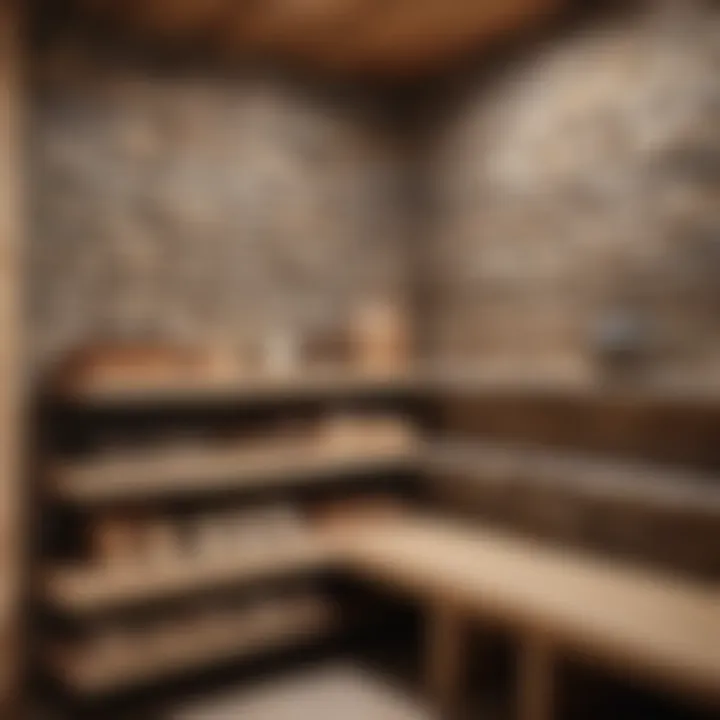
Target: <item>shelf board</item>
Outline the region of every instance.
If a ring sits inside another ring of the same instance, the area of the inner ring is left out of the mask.
[[[691,378],[669,377],[630,382],[595,377],[581,378],[564,378],[560,376],[517,377],[496,375],[480,372],[464,366],[425,366],[421,383],[430,397],[445,399],[481,399],[485,398],[504,399],[533,399],[660,406],[698,408],[720,406],[720,383],[696,382]]]
[[[685,378],[671,377],[632,383],[599,378],[565,378],[558,376],[518,377],[493,375],[462,365],[456,367],[425,362],[416,364],[407,372],[386,374],[351,371],[302,372],[296,375],[248,377],[244,378],[171,377],[122,382],[98,381],[74,388],[59,389],[50,392],[49,398],[63,406],[84,409],[138,408],[143,409],[201,404],[273,403],[351,397],[436,397],[451,396],[536,398],[688,406],[717,406],[720,401],[720,384],[697,383]]]
[[[166,560],[162,562],[123,566],[116,568],[62,568],[49,571],[44,578],[43,597],[51,608],[73,615],[86,615],[138,604],[166,599],[185,594],[326,569],[332,565],[333,554],[330,546],[308,532],[306,537],[299,536],[277,543],[263,551],[243,551],[239,545],[233,555],[208,553],[199,554],[188,560]]]
[[[206,620],[195,627],[168,629],[110,648],[90,644],[55,648],[46,655],[51,674],[72,692],[83,695],[101,694],[159,681],[213,664],[246,658],[258,654],[292,647],[300,643],[323,637],[340,625],[337,610],[323,598],[307,598],[283,603],[287,607],[244,611],[234,618],[222,617]]]
[[[624,506],[678,513],[690,513],[699,518],[717,518],[720,514],[720,493],[715,475],[694,470],[680,470],[662,465],[563,450],[549,450],[543,447],[510,443],[485,443],[474,440],[445,440],[434,442],[424,450],[423,470],[428,474],[448,482],[448,478],[460,478],[502,484],[519,492],[530,486],[570,492],[599,500],[620,503]]]
[[[411,373],[370,373],[339,371],[316,371],[296,375],[232,378],[182,377],[154,378],[150,381],[119,382],[99,381],[74,388],[62,389],[51,392],[50,398],[64,405],[87,408],[146,407],[206,403],[243,403],[278,402],[329,397],[408,394],[419,386],[418,379]]]
[[[104,459],[58,466],[49,470],[49,483],[52,494],[58,499],[79,504],[97,504],[124,501],[182,497],[216,492],[274,487],[331,481],[356,474],[387,472],[410,469],[417,465],[417,453],[415,447],[371,447],[347,450],[326,445],[322,448],[317,446],[271,450],[219,449],[196,451],[168,451],[153,454],[145,453],[119,459]]]

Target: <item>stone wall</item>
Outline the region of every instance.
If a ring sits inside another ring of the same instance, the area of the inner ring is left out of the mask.
[[[338,91],[261,71],[232,75],[208,69],[92,50],[78,41],[55,40],[37,51],[30,104],[31,249],[29,254],[31,345],[36,366],[41,368],[71,348],[93,340],[157,340],[236,343],[260,341],[270,327],[294,326],[298,333],[328,332],[342,323],[355,304],[370,296],[404,296],[406,264],[401,207],[401,166],[383,114],[362,89]]]
[[[549,540],[705,578],[717,578],[720,571],[717,477],[717,403],[693,403],[720,383],[720,5],[668,1],[563,29],[550,41],[501,62],[502,72],[485,72],[461,83],[430,139],[430,192],[436,207],[426,263],[433,313],[431,346],[439,359],[497,382],[498,391],[464,389],[441,405],[442,429],[449,437],[495,442],[510,448],[507,478],[489,463],[475,462],[467,474],[438,473],[431,487],[449,509]],[[632,403],[623,392],[555,392],[564,382],[594,385],[608,378],[692,386],[695,394],[638,394]],[[691,482],[691,465],[710,470],[700,484]],[[527,382],[536,392],[504,392]],[[523,474],[523,442],[532,448]],[[695,493],[695,507],[686,501],[686,494]]]
[[[720,340],[714,324],[720,305],[720,119],[720,12],[708,3],[672,1],[565,31],[468,83],[450,111],[429,124],[426,169],[434,212],[429,223],[422,207],[410,218],[403,198],[419,164],[406,165],[399,143],[369,92],[330,89],[259,72],[230,75],[95,53],[75,43],[56,43],[38,53],[31,107],[32,347],[40,365],[89,338],[158,338],[238,341],[264,333],[268,325],[294,325],[301,332],[341,324],[357,300],[368,295],[404,295],[410,274],[426,272],[423,325],[432,314],[432,346],[441,360],[472,362],[474,369],[520,381],[530,376],[592,379],[630,358],[646,377],[690,377],[703,383],[716,382]],[[430,241],[429,256],[417,263],[421,236]]]
[[[648,9],[587,23],[507,62],[500,73],[487,74],[468,84],[440,125],[430,164],[438,207],[430,260],[435,311],[435,347],[442,360],[471,362],[476,370],[513,380],[548,378],[587,380],[632,363],[644,378],[691,379],[702,384],[720,381],[720,334],[717,329],[720,293],[720,7],[706,3],[647,3]]]

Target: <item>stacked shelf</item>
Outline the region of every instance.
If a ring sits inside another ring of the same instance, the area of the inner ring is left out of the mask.
[[[122,690],[216,663],[297,645],[342,628],[340,614],[318,580],[334,566],[334,552],[308,518],[281,531],[251,526],[217,546],[201,545],[151,557],[138,556],[122,562],[94,557],[84,560],[51,560],[39,580],[42,601],[55,618],[64,618],[83,632],[55,643],[44,656],[50,674],[74,695],[91,695]],[[417,469],[418,444],[381,436],[356,442],[346,436],[344,426],[338,437],[326,439],[324,434],[289,439],[285,442],[241,440],[232,444],[144,444],[143,449],[109,450],[72,459],[55,458],[45,465],[45,486],[49,506],[81,511],[79,517],[93,520],[116,513],[140,512],[146,525],[150,513],[174,513],[182,501],[181,529],[186,514],[200,508],[200,520],[213,526],[212,513],[236,523],[235,515],[225,507],[244,503],[244,491],[252,491],[254,509],[242,511],[253,518],[266,490],[283,489],[281,502],[286,505],[297,491],[349,480],[391,478]],[[268,403],[288,417],[294,402],[317,402],[319,408],[336,411],[349,401],[380,399],[384,405],[409,396],[416,384],[410,377],[327,375],[249,383],[210,381],[96,385],[53,394],[49,407],[74,414],[107,410],[117,413],[173,410],[181,420],[185,408],[202,407],[240,408],[247,404]],[[267,593],[259,604],[206,611],[229,600],[252,584],[252,597]],[[138,610],[143,629],[116,632]],[[182,615],[190,608],[191,620],[172,624],[176,605]],[[158,605],[169,618],[148,620],[147,610],[157,613]],[[222,500],[221,509],[208,510],[207,503]],[[167,613],[163,604],[172,603]]]
[[[720,395],[720,387],[703,385],[673,378],[628,384],[585,378],[573,380],[545,377],[523,381],[480,373],[466,367],[425,363],[415,365],[411,373],[326,371],[265,377],[223,378],[190,377],[179,380],[170,375],[143,382],[94,381],[81,386],[56,389],[51,395],[51,401],[82,410],[157,406],[172,407],[192,404],[273,403],[344,398],[399,398],[434,396],[442,398],[467,396],[484,397],[551,398],[619,402],[644,405],[715,406]]]
[[[152,601],[157,601],[195,592],[260,581],[324,569],[332,565],[333,555],[330,547],[320,539],[309,536],[239,557],[224,554],[202,555],[191,561],[167,561],[161,564],[141,564],[114,569],[102,568],[63,568],[49,571],[43,581],[43,596],[56,610],[73,615],[88,615]]]
[[[67,405],[85,409],[134,406],[177,405],[192,403],[243,403],[282,402],[344,397],[382,396],[389,397],[405,396],[418,390],[422,384],[419,375],[410,374],[325,371],[299,375],[284,375],[241,379],[227,378],[194,378],[179,380],[170,376],[165,379],[155,379],[151,382],[101,382],[87,383],[80,387],[72,387],[55,392],[53,399]]]
[[[309,482],[329,482],[346,476],[409,469],[414,467],[417,457],[413,449],[384,446],[354,450],[299,445],[291,449],[278,450],[237,448],[196,451],[181,451],[138,454],[120,459],[105,459],[60,465],[50,469],[49,476],[53,492],[58,499],[79,504],[91,504],[171,496],[176,497],[222,491],[297,485]]]
[[[237,617],[217,617],[180,632],[177,627],[155,633],[151,644],[146,637],[114,647],[94,646],[90,643],[69,649],[59,648],[49,653],[48,663],[66,687],[77,693],[88,695],[118,691],[134,685],[161,680],[176,674],[202,668],[207,665],[232,659],[236,660],[259,653],[277,650],[326,635],[338,627],[338,617],[332,605],[316,597],[295,598],[284,607],[279,602],[273,607],[252,609]]]

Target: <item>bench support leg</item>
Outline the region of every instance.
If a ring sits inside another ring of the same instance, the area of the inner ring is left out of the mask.
[[[426,653],[426,667],[428,687],[431,701],[441,714],[442,718],[450,717],[457,708],[464,656],[463,624],[457,611],[447,605],[437,604],[430,607]]]
[[[535,636],[526,639],[520,650],[518,670],[518,720],[552,720],[554,708],[554,673],[552,652],[547,641],[543,638]]]

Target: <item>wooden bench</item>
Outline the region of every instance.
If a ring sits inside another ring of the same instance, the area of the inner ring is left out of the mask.
[[[719,588],[637,569],[477,528],[464,528],[448,520],[400,516],[356,524],[336,539],[347,567],[360,575],[421,598],[431,608],[427,667],[430,689],[444,713],[454,706],[462,665],[466,621],[475,617],[502,623],[517,633],[521,643],[518,671],[518,713],[521,720],[538,720],[552,717],[553,683],[553,659],[558,652],[594,660],[610,669],[720,704],[720,595]]]

